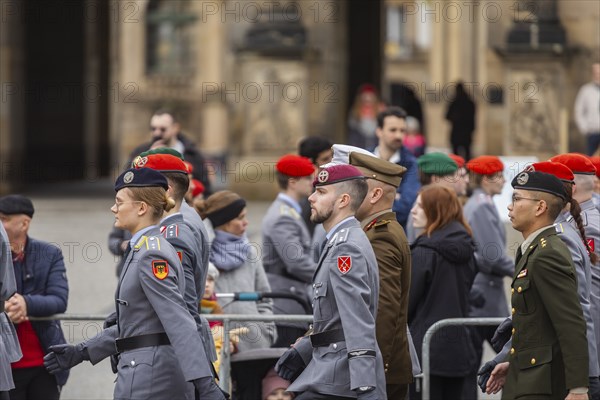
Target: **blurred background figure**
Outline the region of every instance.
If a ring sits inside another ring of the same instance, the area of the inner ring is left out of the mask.
[[[592,66],[592,81],[587,83],[581,87],[577,95],[574,108],[575,120],[580,133],[586,137],[586,151],[588,155],[593,155],[598,151],[600,144],[600,63],[594,63]]]
[[[450,142],[453,153],[462,156],[468,161],[471,157],[471,147],[476,118],[476,107],[474,102],[466,91],[463,82],[458,82],[456,86],[455,94],[454,98],[450,101],[445,118],[449,121],[451,125]]]
[[[363,84],[359,88],[352,107],[348,121],[348,144],[366,149],[373,149],[377,144],[378,140],[375,134],[377,126],[377,114],[385,109],[384,103],[380,101],[376,90],[374,86],[370,84]]]
[[[469,311],[469,294],[476,272],[474,255],[475,247],[471,231],[464,218],[461,205],[455,193],[452,189],[438,185],[431,185],[422,189],[411,212],[415,228],[420,228],[424,231],[411,246],[412,262],[412,273],[409,300],[408,318],[410,330],[421,362],[422,358],[421,351],[425,333],[437,321],[448,318],[467,318]],[[460,399],[465,379],[476,363],[476,356],[468,328],[455,326],[442,329],[433,336],[431,343],[431,399],[442,399],[453,400]],[[412,383],[410,390],[410,399],[420,399],[421,395]]]
[[[425,149],[426,145],[425,139],[421,131],[421,127],[419,122],[416,118],[411,116],[407,116],[406,121],[406,133],[403,140],[403,146],[412,154],[416,157],[419,157],[425,153]]]
[[[278,376],[274,369],[270,369],[265,376],[262,381],[262,400],[292,400],[292,394],[285,391],[290,384],[290,382]]]
[[[215,236],[211,245],[210,260],[219,271],[219,278],[215,285],[216,293],[249,292],[270,292],[271,290],[262,265],[262,261],[256,246],[250,243],[246,235],[248,223],[247,216],[246,201],[236,193],[229,191],[219,191],[210,196],[204,201],[196,202],[200,214],[203,219],[208,218],[214,228]],[[246,327],[249,331],[241,336],[238,345],[238,351],[269,347],[276,341],[276,331],[274,323],[250,322],[241,322],[231,325],[235,327]],[[254,315],[258,314],[273,315],[273,304],[271,300],[262,300],[258,302],[238,302],[228,298],[221,298],[218,303],[226,314],[239,314]]]
[[[43,366],[43,358],[50,346],[66,342],[59,320],[45,321],[29,321],[29,317],[45,317],[66,312],[69,288],[66,276],[66,271],[61,249],[52,244],[32,238],[28,234],[35,208],[29,198],[19,195],[9,195],[0,198],[0,219],[6,231],[10,242],[17,292],[4,302],[4,310],[11,321],[16,326],[17,334],[23,356],[19,361],[11,365],[15,388],[9,392],[11,400],[41,399],[56,400],[60,398],[60,389],[66,382],[69,375],[69,371],[64,371],[54,376],[50,375]]]

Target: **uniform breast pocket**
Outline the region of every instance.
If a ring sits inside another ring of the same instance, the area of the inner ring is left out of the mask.
[[[148,398],[151,394],[151,384],[153,377],[153,369],[155,352],[153,347],[138,350],[130,351],[121,354],[118,369],[118,373],[115,391],[115,397],[132,398]]]
[[[514,282],[513,287],[513,305],[517,314],[523,315],[530,314],[536,311],[536,301],[535,294],[532,293],[531,283],[529,279],[519,279]]]
[[[326,346],[316,348],[316,353],[319,363],[319,367],[316,368],[318,376],[315,376],[319,383],[340,385],[341,384],[350,383],[350,374],[346,347],[346,343],[343,341],[341,342],[333,343]]]
[[[332,311],[331,300],[327,296],[327,284],[322,282],[318,282],[314,284],[313,292],[314,290],[313,296],[314,322],[330,320],[332,316]]]

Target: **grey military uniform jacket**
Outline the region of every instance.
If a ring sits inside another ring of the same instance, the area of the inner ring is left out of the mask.
[[[571,254],[577,277],[577,289],[579,301],[581,305],[586,325],[586,334],[588,341],[589,365],[589,372],[590,376],[600,376],[600,369],[598,361],[597,341],[591,307],[591,264],[589,256],[578,231],[571,225],[566,220],[571,215],[567,212],[560,215],[557,219],[555,225],[556,230],[559,236],[567,246]]]
[[[292,293],[300,296],[308,301],[309,297],[308,291],[316,266],[313,254],[310,234],[303,219],[293,206],[286,201],[282,196],[278,196],[269,208],[263,219],[262,226],[263,254],[263,265],[272,291],[279,291]],[[274,299],[274,313],[279,314],[305,314],[304,310],[295,300],[281,299]]]
[[[479,271],[476,276],[471,289],[471,295],[483,295],[486,303],[480,308],[471,306],[469,316],[474,317],[507,317],[509,313],[504,287],[504,277],[512,277],[514,273],[515,262],[506,255],[506,231],[491,197],[481,189],[475,189],[472,195],[464,206],[464,214],[472,230],[476,243],[475,259]]]
[[[22,355],[15,327],[4,311],[4,302],[17,292],[17,288],[14,275],[14,269],[12,261],[12,256],[9,241],[5,230],[0,222],[0,303],[2,307],[0,314],[0,392],[7,391],[14,388],[12,376],[11,363],[20,360]]]
[[[592,200],[588,200],[579,204],[582,210],[581,216],[583,221],[586,238],[594,251],[600,258],[600,212],[595,207]],[[600,261],[596,264],[591,266],[591,292],[590,296],[591,310],[591,314],[594,321],[595,335],[597,343],[598,357],[600,363]],[[573,226],[577,226],[572,217],[568,219]]]
[[[194,234],[191,228],[185,224],[181,213],[166,216],[160,223],[160,231],[167,240],[176,250],[182,265],[185,278],[185,291],[183,295],[184,300],[190,313],[196,322],[198,331],[204,344],[204,350],[207,357],[211,355],[214,347],[214,343],[208,322],[205,317],[199,314],[200,293],[203,293],[205,285],[205,280],[202,280],[203,272],[207,270],[207,266],[202,264],[202,245],[198,236]],[[213,358],[207,358],[212,362]]]
[[[185,289],[184,273],[176,251],[164,238],[159,236],[142,236],[135,245],[126,260],[115,295],[118,319],[118,323],[85,342],[92,364],[96,363],[116,352],[114,339],[132,337],[140,335],[165,332],[169,338],[170,345],[145,347],[121,353],[118,365],[118,372],[114,393],[114,399],[195,399],[193,386],[189,381],[204,377],[212,376],[194,320],[190,315],[182,296]],[[158,231],[152,230],[150,234]]]
[[[288,391],[299,392],[311,391],[325,394],[350,397],[357,397],[355,390],[365,386],[376,387],[378,399],[382,400],[386,399],[385,377],[382,356],[376,341],[375,320],[379,295],[379,279],[376,258],[366,236],[357,220],[353,217],[346,220],[335,229],[321,255],[313,280],[313,319],[313,334],[339,329],[343,330],[344,340],[313,348],[309,337],[304,337],[295,346],[307,366],[298,378],[289,386]]]

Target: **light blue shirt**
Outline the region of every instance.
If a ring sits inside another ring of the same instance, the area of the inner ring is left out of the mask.
[[[155,225],[151,225],[147,227],[141,229],[133,235],[130,241],[130,245],[132,249],[133,248],[142,235],[147,232],[156,227]]]

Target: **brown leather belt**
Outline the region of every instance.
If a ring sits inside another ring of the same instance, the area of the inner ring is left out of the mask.
[[[333,343],[339,342],[345,340],[343,329],[334,329],[318,333],[312,334],[309,336],[313,347],[323,347]]]
[[[170,341],[166,333],[162,333],[158,333],[142,335],[125,338],[116,339],[116,348],[119,353],[145,347],[165,345],[169,345]]]

